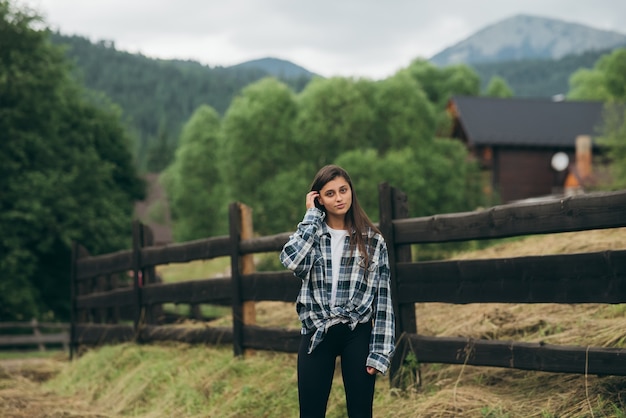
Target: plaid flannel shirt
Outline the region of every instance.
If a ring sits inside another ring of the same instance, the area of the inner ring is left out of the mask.
[[[339,276],[335,306],[330,306],[332,284],[331,245],[330,234],[324,220],[325,214],[317,208],[310,208],[306,212],[296,231],[282,249],[280,256],[281,263],[303,281],[296,303],[297,312],[302,323],[301,334],[315,333],[310,342],[308,353],[312,352],[323,339],[327,330],[332,326],[341,323],[346,323],[353,331],[357,324],[373,320],[367,364],[386,374],[395,346],[395,320],[391,298],[389,261],[386,244],[381,235],[369,229],[367,236],[369,263],[365,267],[365,259],[357,248],[351,255],[349,236],[345,238]]]

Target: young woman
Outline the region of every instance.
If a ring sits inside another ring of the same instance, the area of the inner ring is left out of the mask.
[[[382,235],[369,219],[359,204],[348,173],[339,166],[329,165],[320,169],[313,181],[310,192],[306,196],[306,213],[280,254],[281,263],[303,281],[296,303],[296,308],[302,324],[302,336],[298,356],[298,389],[301,417],[324,417],[331,388],[337,355],[341,357],[341,368],[349,417],[371,417],[376,374],[387,372],[395,345],[394,314],[391,301],[390,276],[387,248]]]

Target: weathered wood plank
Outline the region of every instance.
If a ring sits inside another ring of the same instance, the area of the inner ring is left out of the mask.
[[[83,324],[80,323],[75,325],[75,334],[73,344],[99,345],[111,343],[118,343],[132,341],[135,339],[135,333],[132,325],[125,325]]]
[[[397,278],[396,266],[401,262],[407,262],[411,261],[411,250],[410,245],[396,245],[395,241],[393,225],[394,220],[407,218],[409,211],[407,204],[407,196],[402,192],[394,188],[390,187],[388,183],[381,183],[379,186],[379,205],[380,219],[379,228],[385,239],[388,251],[388,257],[390,266],[392,299],[396,316],[396,331],[399,335],[402,331],[407,332],[417,332],[415,310],[412,305],[399,303],[399,299],[397,295],[399,290]],[[392,370],[392,375],[395,371],[396,370]]]
[[[211,279],[196,280],[176,283],[162,283],[146,285],[142,289],[142,302],[146,305],[151,305],[165,303],[179,303],[192,304],[201,303],[230,304],[232,296],[230,278],[217,278]]]
[[[49,329],[60,329],[67,330],[71,327],[69,323],[42,322],[34,323],[30,321],[26,322],[0,322],[0,329],[17,329],[24,328],[29,329],[38,328],[42,330]]]
[[[486,302],[525,303],[626,303],[626,251],[606,251],[593,253],[535,256],[501,259],[463,260],[398,264],[397,269],[399,287],[398,298],[401,303],[422,302],[469,303]]]
[[[134,306],[136,301],[134,291],[132,288],[119,288],[113,290],[85,295],[78,295],[76,298],[76,309],[89,309],[108,308],[126,306]]]
[[[249,348],[270,351],[274,351],[292,353],[297,353],[301,338],[301,335],[299,331],[253,326],[245,326],[243,332],[244,347]]]
[[[116,272],[132,270],[133,266],[132,250],[125,250],[123,251],[78,259],[76,263],[76,280],[83,280],[97,276],[111,274]]]
[[[230,240],[228,236],[219,236],[210,238],[156,247],[150,247],[142,248],[142,267],[167,264],[172,263],[181,263],[196,260],[210,259],[229,255]]]
[[[28,345],[55,344],[65,344],[69,343],[69,333],[63,332],[64,333],[52,334],[28,335],[12,335],[0,336],[0,346],[17,346]]]
[[[229,227],[230,245],[229,252],[231,260],[231,295],[233,326],[233,351],[236,356],[242,356],[244,353],[243,341],[244,313],[244,301],[242,295],[241,270],[240,253],[239,247],[242,235],[241,214],[241,209],[243,205],[235,202],[229,206]]]
[[[231,328],[205,327],[171,326],[160,326],[146,325],[140,329],[139,337],[142,342],[153,343],[151,342],[174,341],[183,342],[193,344],[211,344],[215,345],[228,344],[232,344],[233,336],[233,332]]]
[[[256,253],[280,251],[289,238],[289,236],[294,232],[289,232],[270,236],[258,237],[242,240],[240,243],[240,252],[243,254]]]
[[[476,366],[488,366],[552,372],[609,375],[626,375],[626,349],[574,346],[563,346],[546,344],[508,341],[482,340],[454,337],[434,337],[408,334],[404,336],[410,340],[409,347],[415,354],[420,363],[466,364]]]
[[[481,211],[447,214],[393,221],[395,244],[429,243],[499,238],[514,236],[622,227],[626,226],[626,191],[618,192],[600,192],[574,196],[542,202],[521,203],[497,206]]]
[[[295,277],[291,271],[283,271],[281,272],[261,272],[242,276],[242,296],[244,300],[261,301],[274,301],[295,302],[297,296],[302,282],[301,280]]]

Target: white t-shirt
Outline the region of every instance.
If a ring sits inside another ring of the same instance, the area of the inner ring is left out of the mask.
[[[331,237],[331,251],[332,257],[331,261],[332,271],[332,281],[330,306],[334,307],[337,293],[338,282],[340,271],[341,260],[343,253],[343,249],[345,238],[347,235],[347,230],[339,230],[328,227]]]

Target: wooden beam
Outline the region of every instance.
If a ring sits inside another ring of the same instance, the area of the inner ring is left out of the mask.
[[[244,329],[244,340],[246,347],[260,350],[293,353],[297,353],[301,339],[301,335],[299,330],[289,330],[273,328],[253,326],[246,326]]]
[[[142,267],[152,266],[173,263],[181,263],[196,260],[210,259],[230,255],[229,250],[230,240],[228,236],[221,236],[181,243],[171,244],[163,246],[142,248]]]
[[[140,337],[142,341],[156,342],[169,341],[175,341],[193,344],[211,344],[215,345],[222,344],[232,344],[233,336],[232,329],[220,327],[202,327],[176,326],[163,326],[145,325],[140,331]]]
[[[166,303],[183,304],[216,303],[215,304],[230,303],[232,297],[231,278],[217,278],[209,279],[197,280],[173,283],[159,283],[145,286],[143,289],[143,304],[150,305]]]
[[[525,235],[568,232],[585,230],[626,227],[626,191],[619,192],[600,192],[555,199],[543,202],[522,203],[496,206],[486,210],[398,220],[393,221],[395,244],[431,243],[500,238]]]
[[[133,288],[127,287],[129,288],[119,288],[109,291],[92,293],[85,295],[80,295],[76,297],[76,305],[77,309],[96,309],[127,306],[135,306],[136,302],[136,295]]]
[[[413,263],[400,263],[397,267],[399,286],[398,297],[401,303],[434,302],[457,303],[501,302],[506,303],[626,303],[626,250],[591,253],[519,257],[502,259],[460,260]]]
[[[434,337],[418,335],[407,335],[409,345],[420,363],[431,363],[464,364],[476,366],[487,366],[551,372],[626,376],[626,349],[595,347],[550,345],[551,344],[508,341],[487,340],[453,337]]]
[[[79,345],[83,344],[90,345],[99,345],[107,343],[118,343],[132,341],[135,339],[135,332],[132,325],[121,325],[115,324],[111,325],[107,324],[76,324],[76,344]]]
[[[242,296],[245,301],[272,301],[295,302],[301,286],[301,280],[295,277],[291,271],[283,271],[281,272],[261,272],[246,275],[242,277],[243,286],[242,291]]]
[[[76,274],[76,280],[82,280],[89,279],[96,276],[109,274],[122,271],[125,272],[133,268],[133,255],[132,250],[126,250],[113,253],[77,259]]]
[[[240,252],[244,254],[266,252],[279,252],[287,241],[293,232],[292,232],[262,237],[253,237],[243,240],[240,244]]]

